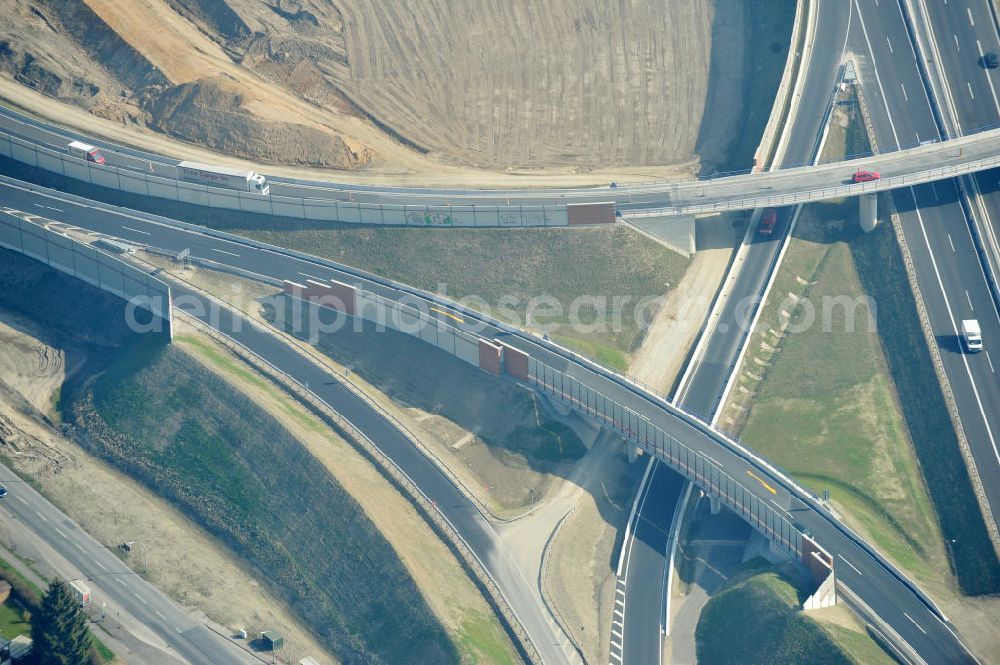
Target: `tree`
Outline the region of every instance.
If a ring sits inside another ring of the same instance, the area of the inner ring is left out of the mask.
[[[41,605],[32,618],[33,653],[38,665],[83,665],[90,662],[90,653],[92,639],[86,622],[86,618],[68,584],[64,580],[55,579],[50,584]]]

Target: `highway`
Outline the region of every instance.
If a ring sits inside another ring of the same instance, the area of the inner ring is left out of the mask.
[[[671,400],[699,418],[711,422],[718,408],[728,379],[734,368],[769,276],[774,271],[781,246],[790,229],[795,206],[778,209],[778,232],[768,238],[760,237],[749,227],[732,269],[735,280],[719,312],[716,327],[704,331]],[[815,24],[822,27],[813,34],[813,54],[802,74],[802,92],[790,115],[783,154],[776,155],[777,165],[814,162],[820,148],[832,95],[839,80],[850,19],[836,3],[818,3]],[[660,608],[666,591],[665,583],[653,585],[650,580],[664,580],[668,559],[665,534],[662,548],[635,547],[625,543],[628,560],[624,584],[627,607],[624,620],[624,665],[641,665],[654,662],[664,639]],[[675,501],[642,501],[637,512],[637,524],[655,525],[655,532],[664,533],[671,527]],[[650,487],[639,488],[641,493],[656,496],[670,496],[681,491],[680,475],[661,464],[649,480]]]
[[[767,172],[722,176],[710,179],[571,189],[473,190],[368,189],[344,188],[337,184],[296,186],[294,191],[286,191],[277,186],[272,190],[271,201],[279,201],[288,194],[304,199],[335,200],[391,206],[438,206],[442,208],[468,206],[521,206],[614,201],[618,209],[634,216],[658,216],[742,210],[754,208],[783,206],[879,191],[943,179],[1000,165],[1000,129],[990,129],[976,134],[920,145],[904,136],[898,151],[880,155],[876,163],[869,159],[858,159],[816,166],[795,166]],[[65,153],[68,136],[56,128],[41,129],[37,121],[27,122],[4,108],[0,113],[0,126],[9,134],[30,143],[44,145],[61,154]],[[119,168],[141,177],[153,176],[176,180],[176,170],[172,164],[155,162],[160,158],[150,154],[147,159],[134,158],[135,149],[119,153],[103,146],[108,162],[104,168]],[[870,169],[876,166],[883,178],[872,182],[852,184],[851,177],[857,169]],[[806,103],[813,104],[817,101],[809,96]]]
[[[202,624],[193,620],[188,614],[129,568],[104,545],[90,536],[25,482],[21,481],[8,467],[0,464],[0,482],[8,488],[8,495],[2,500],[2,514],[19,523],[21,528],[30,529],[53,548],[55,552],[83,574],[93,593],[108,600],[113,612],[115,606],[123,609],[149,628],[178,655],[190,663],[208,665],[254,663],[259,665],[260,661],[239,647],[209,630]]]
[[[868,547],[825,511],[813,498],[745,450],[663,400],[636,387],[623,378],[533,336],[518,331],[414,289],[398,285],[328,261],[300,256],[287,250],[262,245],[203,228],[184,225],[140,212],[117,210],[113,207],[5,179],[0,189],[0,198],[11,208],[36,211],[36,205],[47,205],[45,216],[67,224],[174,251],[189,249],[192,256],[201,257],[279,279],[301,280],[303,274],[349,282],[390,299],[413,298],[459,310],[467,322],[459,326],[487,337],[498,337],[530,354],[534,359],[577,378],[699,452],[685,464],[706,474],[717,468],[740,480],[760,505],[774,505],[816,538],[838,561],[850,562],[837,574],[931,663],[963,663],[974,662],[964,646],[924,599]],[[428,496],[440,496],[442,508],[464,505],[437,469],[427,466],[426,476],[411,474]],[[474,511],[458,508],[446,517],[457,520],[458,531],[475,547],[485,547],[478,529],[465,527],[459,516]],[[316,380],[297,376],[296,360],[274,356],[272,362],[286,369],[303,382],[316,387]],[[342,405],[344,416],[361,428],[367,406],[359,403],[357,410]],[[249,347],[263,355],[273,353],[268,342],[250,341]],[[380,446],[387,445],[377,427],[377,417],[369,436]],[[490,561],[489,551],[476,550],[485,563]],[[522,621],[533,631],[531,616],[522,616]]]
[[[893,197],[907,244],[913,257],[918,280],[961,419],[993,516],[1000,515],[1000,457],[997,438],[1000,432],[996,418],[1000,411],[1000,384],[996,372],[1000,354],[994,343],[979,354],[964,354],[959,339],[960,320],[967,318],[979,319],[985,340],[1000,340],[1000,318],[967,222],[954,180],[894,191]],[[880,149],[893,150],[907,137],[935,138],[940,132],[909,44],[905,21],[898,4],[854,0],[867,6],[863,16],[868,34],[886,35],[888,39],[870,40],[854,44],[854,48],[866,54],[861,68],[863,85]],[[884,93],[886,80],[891,76],[911,86],[915,94],[900,95]],[[972,4],[988,12],[985,3],[953,2],[946,13],[969,17]],[[977,67],[977,56],[967,56],[972,67]],[[953,551],[962,548],[963,542],[951,543]],[[989,20],[989,13],[979,17],[981,24]],[[979,71],[976,81],[988,89],[978,78],[985,76]]]

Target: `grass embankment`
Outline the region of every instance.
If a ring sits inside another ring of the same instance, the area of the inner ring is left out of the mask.
[[[535,328],[542,326],[555,339],[617,370],[624,371],[655,309],[635,306],[643,299],[658,298],[679,282],[690,261],[661,245],[621,225],[595,228],[494,229],[371,227],[299,220],[226,210],[217,210],[96,187],[0,157],[0,173],[87,197],[221,229],[329,259],[431,291],[445,290],[451,298],[470,298],[468,304],[508,322],[525,324],[531,298],[550,297],[559,303],[562,313],[554,316],[548,298],[534,307]],[[606,302],[606,316],[587,297]],[[574,310],[582,324],[577,330],[569,325]],[[615,315],[615,299],[621,299],[620,316]]]
[[[427,439],[437,439],[430,444],[449,466],[454,462],[470,470],[482,486],[489,486],[488,499],[493,509],[520,510],[542,499],[554,476],[568,472],[571,465],[587,452],[580,438],[570,427],[548,415],[536,394],[508,381],[500,381],[475,367],[435,347],[393,330],[376,331],[375,324],[364,322],[362,330],[355,332],[352,326],[318,336],[317,348],[398,405],[421,414],[412,426]],[[445,428],[435,425],[439,418],[451,425]],[[284,321],[292,321],[291,314],[286,314]]]
[[[854,298],[865,295],[848,242],[868,242],[854,220],[855,204],[821,204],[804,209],[740,373],[740,384],[753,391],[753,400],[740,438],[775,461],[809,487],[830,489],[833,501],[862,525],[878,546],[905,567],[927,578],[947,565],[941,543],[941,535],[907,433],[877,332],[870,332],[868,311],[862,305],[854,309]],[[823,322],[823,299],[847,296],[855,320],[849,325],[845,307],[831,308],[828,324]],[[903,334],[888,317],[879,307],[876,315],[881,329]],[[777,335],[786,319],[792,332],[801,325],[805,330]],[[804,300],[797,308],[789,298],[790,293]],[[815,322],[805,325],[810,308],[814,308]],[[781,315],[782,309],[792,315],[790,320]]]
[[[148,343],[134,346],[94,383],[92,391],[74,404],[74,416],[92,450],[133,475],[183,509],[266,577],[268,582],[344,662],[458,662],[459,653],[429,609],[398,556],[356,503],[276,420],[180,350]]]
[[[996,560],[982,521],[968,517],[979,512],[923,336],[892,228],[885,224],[867,236],[857,227],[855,202],[840,204],[816,204],[805,208],[751,343],[728,414],[727,428],[737,429],[745,442],[777,462],[807,486],[830,490],[833,502],[886,554],[926,583],[940,584],[952,567],[964,592],[973,594],[996,588]],[[878,325],[871,331],[868,308],[855,299],[871,296]],[[803,331],[780,333],[786,320],[795,331],[813,311],[816,320]],[[950,563],[943,543],[952,540]],[[838,297],[848,304],[829,305]]]
[[[803,663],[814,665],[849,665],[853,663],[868,665],[888,665],[895,662],[863,634],[839,626],[831,627],[837,633],[833,637],[826,628],[799,610],[803,597],[801,580],[796,579],[794,569],[773,568],[758,558],[746,563],[703,608],[696,630],[698,662],[714,665],[741,665]]]
[[[856,201],[806,205],[751,342],[723,424],[813,488],[830,490],[833,501],[884,552],[928,586],[957,583],[965,594],[995,593],[1000,587],[1000,569],[978,507],[921,328],[899,247],[892,228],[886,221],[867,236],[858,227]],[[845,94],[833,118],[824,153],[828,161],[870,149],[853,93]],[[868,296],[875,305],[877,325],[870,333],[868,311],[854,301]],[[816,319],[804,332],[783,335],[784,325],[799,326],[811,309]],[[835,304],[824,317],[823,302],[838,298],[848,300],[847,308]]]
[[[234,229],[238,234],[340,262],[425,290],[441,292],[507,322],[548,332],[553,338],[613,368],[624,371],[655,310],[635,308],[642,299],[659,297],[679,281],[689,261],[624,226],[581,229],[522,229],[302,228],[278,231],[271,229]],[[574,315],[582,326],[572,327]],[[531,300],[545,296],[533,307]],[[615,315],[616,300],[622,303]],[[557,306],[562,313],[550,314]]]

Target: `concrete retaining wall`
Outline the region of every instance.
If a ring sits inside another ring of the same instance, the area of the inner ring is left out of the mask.
[[[151,312],[158,319],[143,330],[162,331],[171,339],[172,333],[171,293],[167,284],[112,254],[102,251],[30,221],[32,216],[21,217],[5,212],[0,212],[0,246],[32,258],[125,300],[131,306]]]
[[[466,205],[444,206],[422,205],[388,205],[280,196],[262,196],[258,194],[209,187],[177,180],[171,174],[145,173],[95,164],[56,150],[41,146],[0,131],[0,155],[67,177],[116,190],[210,207],[305,219],[377,225],[436,227],[532,227],[565,226],[569,223],[566,205],[534,205],[488,206]],[[607,223],[614,222],[614,207],[612,203],[609,215],[604,208],[600,209],[600,219]],[[593,208],[582,208],[578,213],[582,219],[596,215]]]

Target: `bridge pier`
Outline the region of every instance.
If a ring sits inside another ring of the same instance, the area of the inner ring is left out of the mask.
[[[642,451],[635,445],[630,442],[626,438],[626,444],[628,452],[628,463],[631,464],[635,463],[638,459],[639,455]]]
[[[721,510],[721,502],[718,497],[713,495],[709,497],[710,499],[710,513],[713,515],[718,515]]]
[[[861,228],[865,233],[869,233],[875,229],[877,225],[877,192],[861,194],[859,200],[859,219]]]

